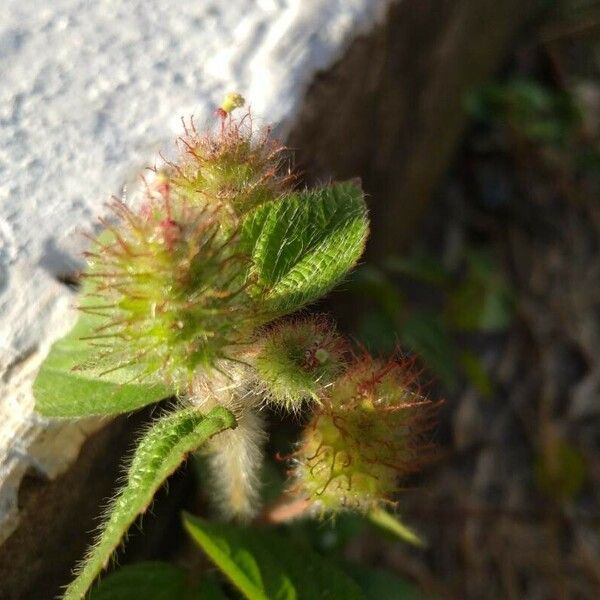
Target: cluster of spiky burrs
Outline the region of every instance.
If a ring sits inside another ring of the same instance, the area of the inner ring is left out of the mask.
[[[217,437],[213,444],[215,469],[230,506],[224,512],[247,517],[253,510],[251,503],[264,436],[262,420],[249,414],[266,403],[294,413],[307,406],[313,415],[291,460],[291,490],[323,513],[345,509],[366,510],[388,500],[397,489],[401,478],[422,462],[429,444],[424,436],[431,426],[431,405],[422,397],[408,364],[395,360],[382,362],[365,355],[354,358],[349,345],[326,318],[308,317],[266,325],[274,316],[262,312],[251,269],[251,258],[240,247],[238,226],[245,213],[263,204],[277,201],[292,188],[293,177],[287,167],[282,145],[270,139],[267,131],[253,134],[250,114],[235,121],[229,113],[244,103],[239,95],[229,95],[219,110],[220,127],[215,134],[199,135],[192,121],[186,125],[178,159],[154,171],[153,181],[147,184],[144,199],[136,209],[114,200],[111,219],[101,221],[104,228],[87,254],[86,293],[81,309],[102,319],[90,341],[99,347],[96,362],[110,371],[127,367],[138,381],[157,379],[170,383],[179,395],[206,407],[221,403],[234,410],[239,419],[238,430]]]
[[[102,219],[103,233],[92,240],[92,248],[87,252],[86,295],[80,309],[106,319],[90,340],[100,348],[97,359],[108,371],[128,367],[135,372],[137,380],[158,378],[175,386],[178,392],[186,393],[197,371],[208,371],[224,359],[235,359],[257,325],[265,318],[249,293],[253,282],[249,272],[250,258],[240,250],[236,226],[239,218],[250,205],[276,201],[289,184],[290,177],[282,173],[281,145],[270,140],[264,132],[257,140],[253,135],[250,116],[238,122],[223,114],[221,131],[216,134],[199,135],[192,121],[179,141],[182,150],[178,162],[167,162],[146,185],[144,199],[136,211],[117,199],[111,204],[112,220]],[[229,107],[238,105],[242,99],[234,97],[226,101]]]
[[[111,208],[120,221],[118,225],[109,225],[87,254],[89,267],[85,275],[89,292],[81,310],[105,317],[107,322],[97,329],[94,340],[105,348],[101,357],[113,370],[126,366],[136,368],[139,379],[158,377],[175,385],[176,389],[184,392],[198,368],[206,368],[227,357],[251,326],[253,316],[249,309],[251,302],[246,290],[249,284],[243,276],[247,259],[236,251],[234,235],[224,236],[214,210],[209,207],[195,208],[180,202],[170,205],[167,191],[159,199],[151,197],[139,214],[116,201]]]

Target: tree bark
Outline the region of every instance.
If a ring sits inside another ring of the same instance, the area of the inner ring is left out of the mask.
[[[317,77],[308,92],[301,115],[290,137],[290,145],[297,150],[297,162],[311,180],[342,179],[360,176],[370,199],[372,230],[368,251],[373,258],[403,249],[413,237],[419,220],[450,163],[466,123],[464,100],[467,93],[487,80],[505,60],[516,35],[536,12],[536,3],[519,0],[405,0],[392,6],[387,20],[368,36],[356,41],[335,67]]]

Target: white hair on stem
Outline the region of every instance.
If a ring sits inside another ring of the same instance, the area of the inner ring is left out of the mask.
[[[195,405],[203,409],[210,409],[217,405],[225,406],[234,413],[237,423],[236,428],[227,430],[213,437],[202,452],[207,455],[212,480],[210,486],[214,503],[223,517],[247,522],[255,515],[260,506],[260,487],[266,437],[264,418],[257,409],[263,400],[249,383],[247,368],[240,366],[236,366],[226,375],[217,374],[209,378],[199,378],[194,384],[194,394],[190,401]]]
[[[256,514],[260,501],[260,473],[263,462],[263,449],[266,437],[264,429],[264,419],[256,410],[246,409],[238,418],[238,425],[236,429],[226,431],[214,438],[209,445],[210,455],[209,459],[212,475],[216,489],[216,499],[221,513],[226,517],[247,521]]]

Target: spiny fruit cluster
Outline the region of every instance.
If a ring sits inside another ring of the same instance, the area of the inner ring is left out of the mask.
[[[157,376],[175,385],[176,389],[184,391],[196,370],[227,357],[231,348],[240,342],[244,333],[252,326],[253,315],[244,274],[247,259],[236,251],[234,236],[224,237],[212,207],[195,208],[184,202],[170,203],[167,190],[158,198],[151,195],[140,213],[136,213],[120,202],[115,202],[111,208],[120,221],[117,226],[108,225],[103,235],[95,241],[92,250],[87,253],[89,268],[85,275],[88,294],[81,310],[106,318],[106,323],[98,328],[93,338],[103,349],[99,358],[107,365],[107,370],[134,366],[140,380]]]
[[[321,513],[343,508],[365,511],[374,508],[397,491],[400,479],[418,468],[431,454],[431,446],[426,436],[433,424],[434,406],[420,394],[411,362],[394,359],[383,362],[366,355],[352,360],[343,374],[333,381],[329,390],[303,434],[299,448],[294,456],[295,492],[307,497]]]
[[[413,360],[394,358],[387,360],[375,359],[365,352],[358,356],[353,355],[349,343],[337,333],[329,321],[321,317],[312,317],[277,324],[264,334],[254,363],[262,391],[267,401],[296,413],[303,403],[309,403],[312,416],[291,459],[291,474],[290,492],[307,500],[316,512],[323,514],[345,509],[366,512],[389,500],[398,489],[402,478],[415,471],[432,456],[432,446],[428,436],[433,426],[436,406],[425,398],[420,388]]]
[[[255,280],[251,256],[241,239],[244,216],[266,204],[275,203],[294,191],[282,145],[269,139],[268,132],[253,133],[250,114],[236,121],[229,113],[244,102],[239,95],[230,95],[218,111],[222,125],[215,134],[199,135],[192,121],[180,141],[180,156],[156,172],[138,209],[116,201],[112,204],[113,220],[103,220],[104,230],[87,254],[86,295],[81,308],[101,320],[90,341],[99,347],[96,362],[108,371],[128,368],[138,381],[159,380],[168,383],[179,396],[207,409],[219,403],[236,412],[238,430],[221,434],[210,445],[223,502],[229,504],[224,513],[250,515],[264,437],[263,421],[256,412],[264,402],[294,413],[306,405],[314,414],[293,457],[293,490],[323,512],[344,509],[366,510],[388,499],[398,487],[399,478],[417,468],[429,447],[424,437],[431,425],[431,406],[420,394],[409,366],[398,360],[384,362],[365,355],[353,359],[350,346],[325,318],[304,318],[267,324],[282,315],[265,309],[262,300],[264,293]],[[300,243],[281,237],[281,248]]]
[[[252,118],[249,113],[237,122],[226,115],[222,115],[222,126],[218,135],[199,135],[192,120],[188,126],[184,124],[185,135],[179,139],[180,159],[177,163],[168,163],[162,174],[168,179],[175,196],[198,205],[218,205],[223,212],[221,218],[225,221],[228,217],[235,225],[243,215],[262,204],[274,201],[288,190],[295,179],[286,168],[285,149],[279,142],[270,138],[268,128],[253,136]]]
[[[292,178],[283,173],[282,146],[263,133],[255,140],[250,115],[238,121],[223,113],[221,131],[217,134],[199,135],[192,122],[180,140],[181,154],[178,161],[167,163],[146,186],[145,199],[137,211],[116,200],[111,205],[115,223],[102,219],[103,233],[92,241],[92,248],[87,254],[86,295],[80,309],[106,319],[90,340],[101,348],[95,361],[106,367],[105,372],[126,367],[136,371],[136,380],[159,379],[174,385],[178,393],[186,393],[197,370],[208,370],[223,359],[234,359],[255,328],[267,319],[249,292],[254,284],[250,272],[250,258],[240,247],[237,225],[241,215],[251,207],[277,200],[290,186]],[[236,108],[242,100],[234,94],[223,105]]]

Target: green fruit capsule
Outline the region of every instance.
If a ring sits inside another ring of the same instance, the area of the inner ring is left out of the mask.
[[[257,377],[268,399],[272,404],[294,411],[299,409],[305,400],[318,401],[344,368],[345,364],[346,344],[325,318],[313,317],[282,323],[262,333],[263,338],[255,362]]]
[[[398,490],[399,479],[419,468],[431,448],[424,436],[433,424],[433,405],[421,396],[415,385],[415,379],[407,365],[398,361],[382,362],[366,356],[357,360],[333,384],[327,398],[304,431],[299,449],[294,456],[293,491],[309,500],[317,510],[326,513],[347,509],[367,511],[389,501],[392,494]]]
[[[112,205],[117,224],[106,224],[106,229],[96,240],[87,255],[88,269],[85,275],[85,296],[80,309],[98,316],[98,326],[90,341],[100,346],[96,362],[108,371],[127,366],[137,371],[139,380],[154,378],[173,384],[180,393],[185,391],[197,369],[209,370],[221,359],[228,358],[230,349],[245,331],[247,336],[253,325],[252,303],[246,293],[247,259],[237,253],[235,235],[225,234],[217,215],[208,208],[195,208],[179,200],[173,201],[163,188],[161,193],[150,194],[142,211],[135,212],[118,201]]]

